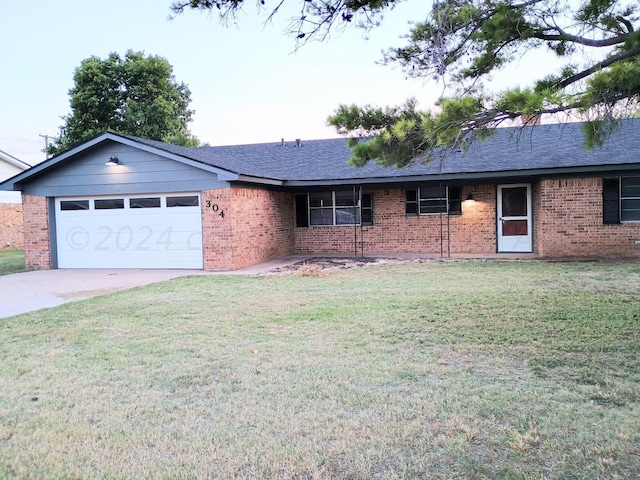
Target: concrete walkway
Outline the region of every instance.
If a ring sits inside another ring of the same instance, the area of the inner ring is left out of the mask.
[[[135,287],[164,281],[188,275],[214,275],[218,274],[255,275],[310,258],[311,256],[293,255],[276,260],[234,271],[206,272],[202,270],[127,269],[62,269],[33,271],[0,276],[0,319],[66,303]]]

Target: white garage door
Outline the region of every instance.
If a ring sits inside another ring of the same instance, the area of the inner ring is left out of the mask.
[[[174,268],[197,269],[203,268],[202,230],[200,198],[198,193],[178,193],[174,194],[153,194],[130,196],[75,197],[56,198],[55,204],[58,268]]]

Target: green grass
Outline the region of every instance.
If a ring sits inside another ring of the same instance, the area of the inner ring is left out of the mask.
[[[339,271],[320,277],[272,276],[207,276],[187,277],[0,321],[0,478],[279,478],[636,479],[640,471],[640,264],[461,262],[377,266]]]
[[[0,275],[15,273],[26,271],[24,255],[24,250],[20,249],[12,249],[8,250],[0,250]]]

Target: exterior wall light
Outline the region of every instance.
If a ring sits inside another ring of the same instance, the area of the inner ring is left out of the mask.
[[[114,155],[112,155],[106,163],[105,161],[105,165],[113,166],[115,165],[119,165],[119,159]]]
[[[465,202],[475,202],[475,200],[473,196],[473,193],[469,192],[465,200]]]

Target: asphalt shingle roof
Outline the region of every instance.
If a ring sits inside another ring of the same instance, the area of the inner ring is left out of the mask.
[[[295,142],[287,142],[283,147],[280,142],[244,145],[188,148],[129,136],[126,137],[176,155],[242,175],[279,180],[286,182],[363,180],[371,178],[401,179],[405,177],[433,175],[496,174],[500,172],[519,172],[525,174],[532,171],[563,168],[575,168],[601,166],[621,166],[639,163],[640,141],[640,119],[628,119],[622,121],[619,128],[601,147],[587,150],[583,146],[584,139],[579,123],[554,124],[525,127],[501,128],[489,141],[475,141],[466,152],[455,153],[428,163],[418,162],[402,169],[381,167],[371,161],[364,167],[351,167],[347,162],[351,154],[345,139],[311,140],[301,142],[301,146],[296,146]]]

